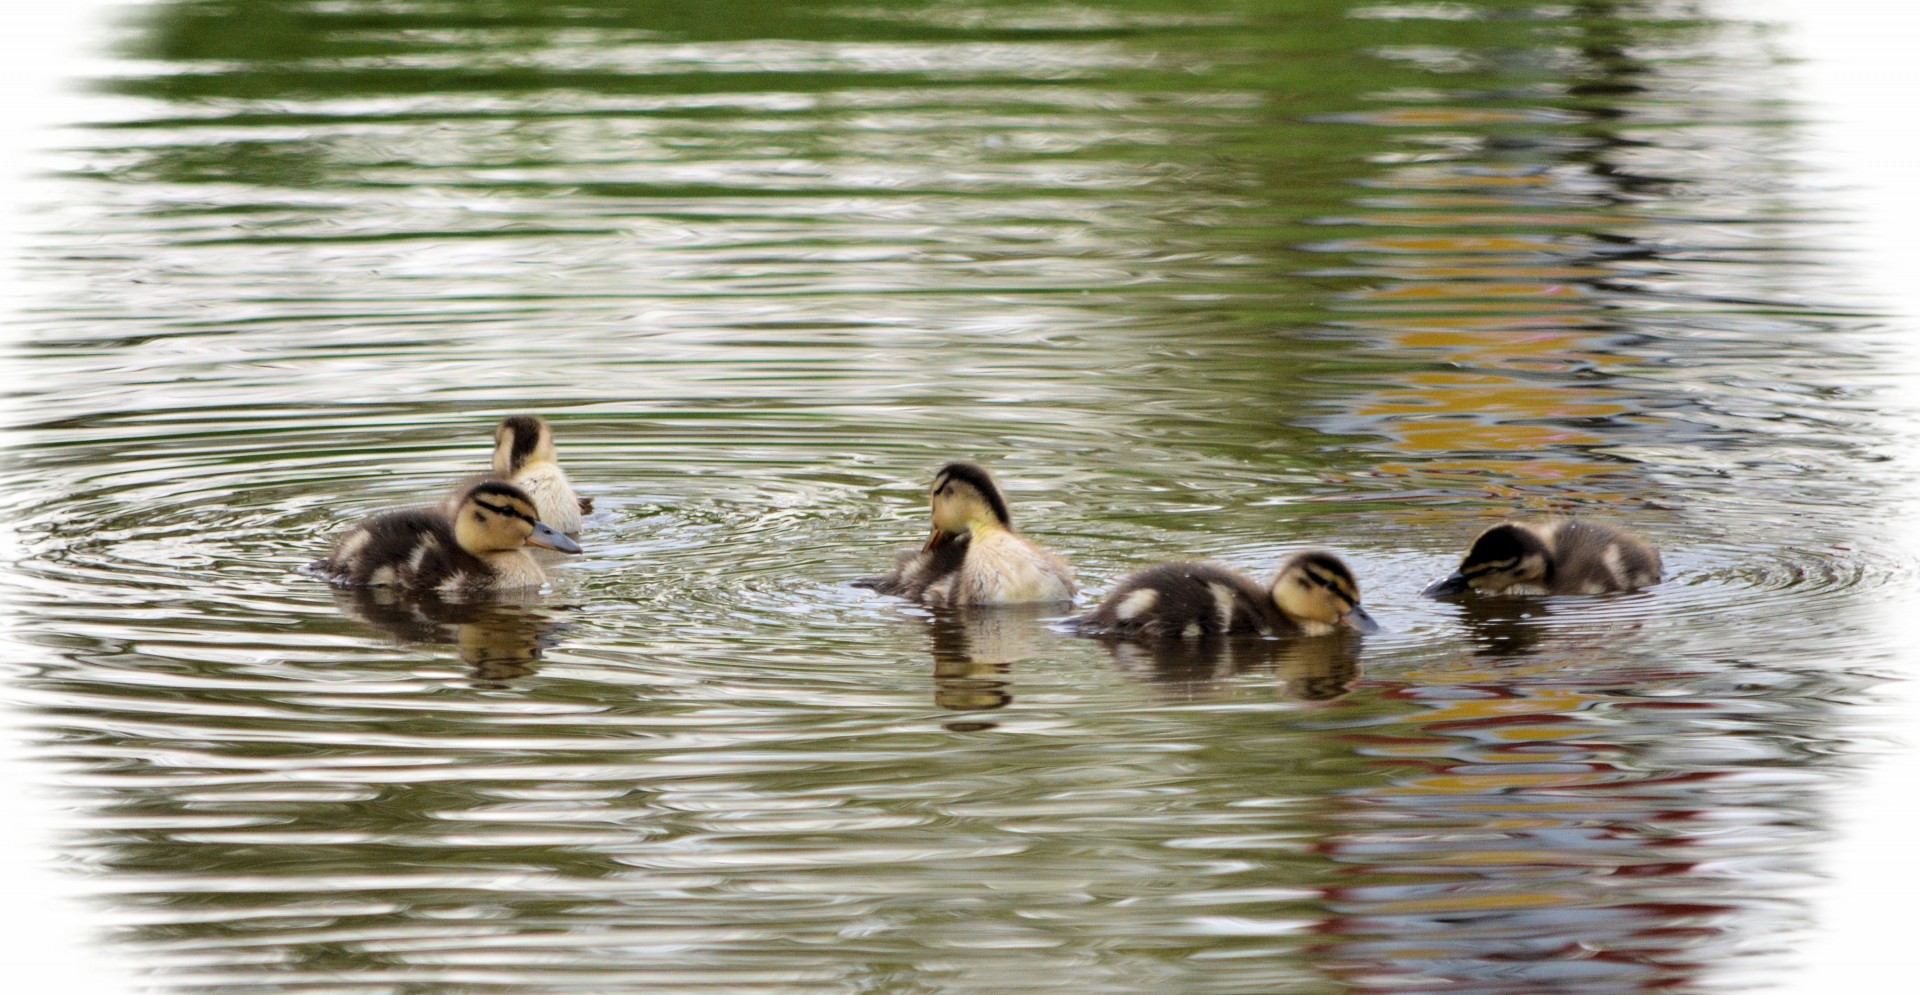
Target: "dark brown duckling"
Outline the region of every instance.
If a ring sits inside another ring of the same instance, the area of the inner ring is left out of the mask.
[[[534,501],[517,486],[491,480],[468,488],[451,518],[440,508],[407,509],[377,514],[357,524],[341,538],[330,555],[309,565],[308,570],[339,586],[384,586],[449,593],[536,587],[546,580],[542,569],[525,550],[533,546],[572,554],[582,550],[575,542],[537,518]]]
[[[1464,593],[1530,595],[1594,594],[1624,591],[1659,583],[1663,570],[1659,553],[1640,537],[1610,526],[1568,518],[1528,522],[1516,521],[1493,525],[1474,539],[1456,571],[1423,591],[1430,597],[1447,597]]]
[[[1289,557],[1270,585],[1262,585],[1229,567],[1207,562],[1172,563],[1146,568],[1126,576],[1095,610],[1074,620],[1074,627],[1087,634],[1146,639],[1185,637],[1323,635],[1344,627],[1363,632],[1377,631],[1378,626],[1360,605],[1359,586],[1342,559],[1326,551],[1308,551]]]

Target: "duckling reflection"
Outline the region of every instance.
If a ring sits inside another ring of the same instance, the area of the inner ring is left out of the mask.
[[[1167,700],[1200,701],[1220,698],[1228,691],[1224,683],[1235,676],[1272,673],[1279,680],[1282,697],[1300,701],[1328,701],[1346,695],[1358,676],[1361,639],[1346,635],[1311,638],[1212,637],[1199,639],[1142,641],[1108,637],[1097,639],[1112,655],[1117,669],[1127,677],[1154,685]]]
[[[1297,640],[1281,646],[1275,665],[1276,674],[1283,682],[1281,688],[1283,696],[1292,700],[1312,702],[1332,701],[1348,694],[1359,677],[1359,642],[1351,637],[1334,640]]]
[[[558,643],[558,636],[567,627],[531,604],[508,601],[450,601],[427,594],[405,592],[389,588],[335,589],[335,602],[345,614],[401,643],[450,643],[478,681],[497,684],[533,674],[545,651]]]
[[[989,711],[1011,704],[1011,666],[1036,656],[1053,638],[1045,622],[1051,610],[1043,605],[970,606],[935,613],[929,623],[930,651],[933,660],[934,704],[951,711]]]
[[[1459,607],[1474,644],[1474,655],[1485,657],[1522,656],[1535,652],[1548,629],[1544,619],[1551,613],[1547,602],[1536,599],[1496,598],[1474,598],[1461,601]]]

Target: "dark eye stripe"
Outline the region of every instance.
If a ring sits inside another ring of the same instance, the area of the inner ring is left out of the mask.
[[[535,522],[533,518],[512,507],[495,505],[483,500],[476,499],[475,503],[481,507],[500,515],[518,518],[531,524]]]
[[[1347,578],[1337,575],[1322,572],[1312,567],[1303,569],[1301,580],[1303,584],[1309,581],[1327,590],[1350,608],[1358,603],[1357,595],[1353,591]]]
[[[1309,568],[1307,572],[1314,580],[1323,586],[1335,589],[1340,589],[1346,586],[1346,578],[1333,574],[1323,572]]]

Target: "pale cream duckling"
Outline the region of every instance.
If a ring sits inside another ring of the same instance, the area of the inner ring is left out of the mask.
[[[1659,553],[1641,538],[1609,526],[1564,518],[1531,522],[1506,522],[1489,527],[1474,540],[1457,570],[1423,591],[1430,597],[1445,597],[1465,593],[1529,595],[1596,594],[1629,590],[1658,583],[1663,573]]]
[[[339,586],[386,586],[448,594],[535,587],[546,581],[543,570],[526,551],[526,546],[579,554],[580,546],[538,518],[532,498],[517,486],[492,480],[470,487],[462,496],[451,518],[438,508],[407,509],[379,514],[362,521],[345,534],[328,557],[310,564],[308,570]]]
[[[522,489],[535,502],[539,519],[562,533],[575,534],[582,530],[583,513],[592,511],[592,501],[577,494],[557,460],[551,426],[542,418],[528,414],[505,417],[496,428],[491,474],[486,478],[508,482]],[[453,514],[456,502],[465,492],[464,488],[450,497],[446,507],[449,515]]]
[[[922,550],[902,555],[895,569],[886,576],[855,582],[885,594],[900,595],[932,605],[979,605],[1071,600],[1077,594],[1072,571],[1066,562],[1014,530],[1006,502],[987,470],[970,463],[951,463],[939,470],[930,489],[933,532]]]
[[[1075,628],[1086,634],[1145,639],[1193,637],[1323,635],[1345,628],[1365,633],[1377,631],[1379,626],[1361,606],[1358,582],[1340,558],[1326,551],[1307,551],[1288,558],[1270,585],[1262,585],[1229,567],[1207,562],[1170,563],[1143,569],[1126,576],[1095,610],[1072,621]]]

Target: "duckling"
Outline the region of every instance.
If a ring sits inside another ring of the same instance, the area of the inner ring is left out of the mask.
[[[900,595],[932,605],[980,605],[1072,600],[1077,591],[1070,566],[1061,558],[1037,545],[1013,529],[1007,504],[989,473],[977,465],[958,462],[945,465],[937,474],[930,489],[932,532],[922,550],[902,554],[892,573],[854,582],[884,594]]]
[[[545,581],[544,572],[523,547],[540,547],[564,553],[582,552],[576,543],[536,517],[533,499],[516,485],[488,480],[467,489],[451,519],[439,508],[406,509],[378,514],[361,522],[345,534],[328,557],[310,564],[307,569],[340,586],[385,586],[447,593],[513,589],[537,586]]]
[[[1446,597],[1463,593],[1528,595],[1595,594],[1630,590],[1660,582],[1663,568],[1658,552],[1641,538],[1606,525],[1568,519],[1553,519],[1533,522],[1509,521],[1485,529],[1471,544],[1458,569],[1423,592],[1429,597]]]
[[[1232,568],[1209,562],[1169,563],[1143,569],[1126,576],[1095,610],[1070,623],[1085,634],[1147,639],[1252,635],[1326,635],[1344,627],[1365,633],[1378,631],[1378,625],[1360,605],[1359,585],[1341,558],[1323,550],[1297,553],[1284,562],[1271,585],[1265,587]]]
[[[551,426],[541,417],[517,414],[503,419],[496,428],[491,473],[483,478],[511,483],[527,493],[535,502],[539,519],[562,533],[575,534],[582,529],[582,514],[592,511],[592,500],[576,494],[556,457]],[[464,486],[449,497],[445,509],[452,516],[466,491]]]

